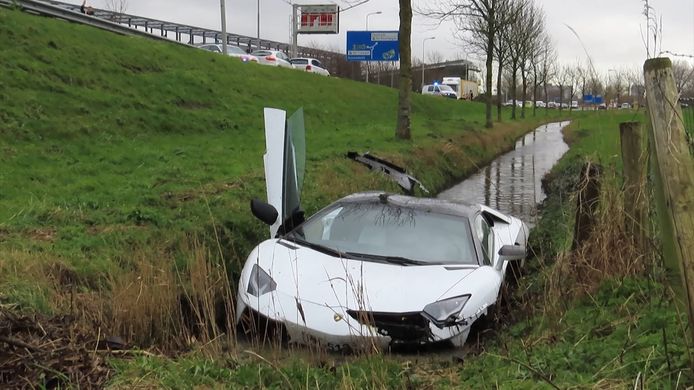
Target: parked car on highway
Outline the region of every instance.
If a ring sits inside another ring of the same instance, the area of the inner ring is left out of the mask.
[[[257,57],[253,55],[247,54],[244,50],[237,46],[231,45],[227,45],[227,53],[229,56],[241,59],[241,61],[246,62],[251,62],[258,63],[259,61]],[[222,54],[223,52],[222,44],[203,44],[196,47],[201,49],[217,53]]]
[[[458,99],[458,95],[450,86],[442,84],[435,84],[431,85],[425,85],[422,90],[422,94],[429,95],[435,95],[442,96],[450,98]]]
[[[528,228],[524,222],[483,205],[459,203],[433,198],[421,198],[376,191],[356,193],[337,200],[305,220],[301,206],[301,191],[305,165],[303,115],[295,114],[287,121],[285,111],[265,108],[266,152],[264,158],[268,203],[255,199],[251,201],[251,212],[260,220],[270,226],[270,238],[257,245],[250,253],[241,272],[238,288],[236,324],[244,331],[264,335],[269,327],[292,343],[320,346],[345,351],[367,348],[442,343],[460,347],[465,343],[473,323],[492,311],[499,299],[510,262],[525,259]],[[368,154],[348,153],[350,158],[391,177],[410,194],[419,183],[402,168]]]
[[[578,109],[579,107],[578,101],[571,101],[571,108],[574,109]]]
[[[546,108],[547,106],[545,102],[539,100],[535,102],[535,106],[539,108]]]
[[[290,63],[289,58],[284,52],[276,50],[254,50],[251,54],[255,56],[259,59],[260,64],[266,65],[283,67],[288,68],[293,68],[292,64]]]
[[[630,109],[632,108],[630,103],[626,102],[621,104],[620,109]]]
[[[305,70],[307,72],[315,73],[326,76],[330,76],[329,72],[322,64],[319,60],[312,58],[293,58],[289,60],[292,65],[295,69]]]
[[[547,108],[554,109],[559,107],[559,103],[551,101],[547,103]]]

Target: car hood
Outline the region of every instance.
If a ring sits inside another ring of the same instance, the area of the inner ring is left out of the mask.
[[[254,252],[256,257],[248,260],[256,262],[276,281],[278,292],[296,297],[300,300],[331,307],[341,307],[353,310],[364,310],[380,312],[405,312],[420,311],[428,304],[444,298],[465,294],[461,281],[476,271],[479,267],[460,265],[403,266],[385,263],[339,258],[286,241],[273,239],[263,242]]]

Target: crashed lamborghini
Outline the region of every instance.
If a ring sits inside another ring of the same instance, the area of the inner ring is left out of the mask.
[[[290,343],[318,344],[331,349],[349,349],[442,343],[463,346],[473,323],[486,314],[498,300],[510,261],[525,259],[528,228],[522,221],[482,205],[455,203],[437,199],[408,196],[379,191],[352,194],[336,201],[305,219],[300,204],[305,148],[302,111],[287,119],[283,110],[265,109],[266,153],[264,157],[268,201],[251,200],[251,212],[270,227],[270,238],[252,250],[243,268],[238,286],[237,325],[250,330],[249,324],[271,325],[282,330]],[[366,154],[362,155],[351,153],[351,158],[392,177],[410,194],[418,182],[401,168]]]

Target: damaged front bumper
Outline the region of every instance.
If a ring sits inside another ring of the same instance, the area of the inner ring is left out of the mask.
[[[298,299],[278,291],[274,291],[257,298],[244,292],[239,294],[237,309],[237,323],[248,330],[248,324],[252,325],[250,331],[257,334],[258,326],[270,326],[276,329],[281,328],[281,332],[289,343],[308,345],[318,345],[330,350],[358,350],[385,349],[392,346],[405,345],[411,346],[446,343],[459,347],[465,343],[470,330],[470,322],[439,328],[432,323],[419,312],[396,313],[349,309],[341,306],[331,306]],[[269,334],[265,329],[261,334]]]

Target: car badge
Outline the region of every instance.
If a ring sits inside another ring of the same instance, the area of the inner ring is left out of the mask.
[[[338,322],[342,320],[344,318],[341,315],[336,313],[333,318],[335,322]]]

